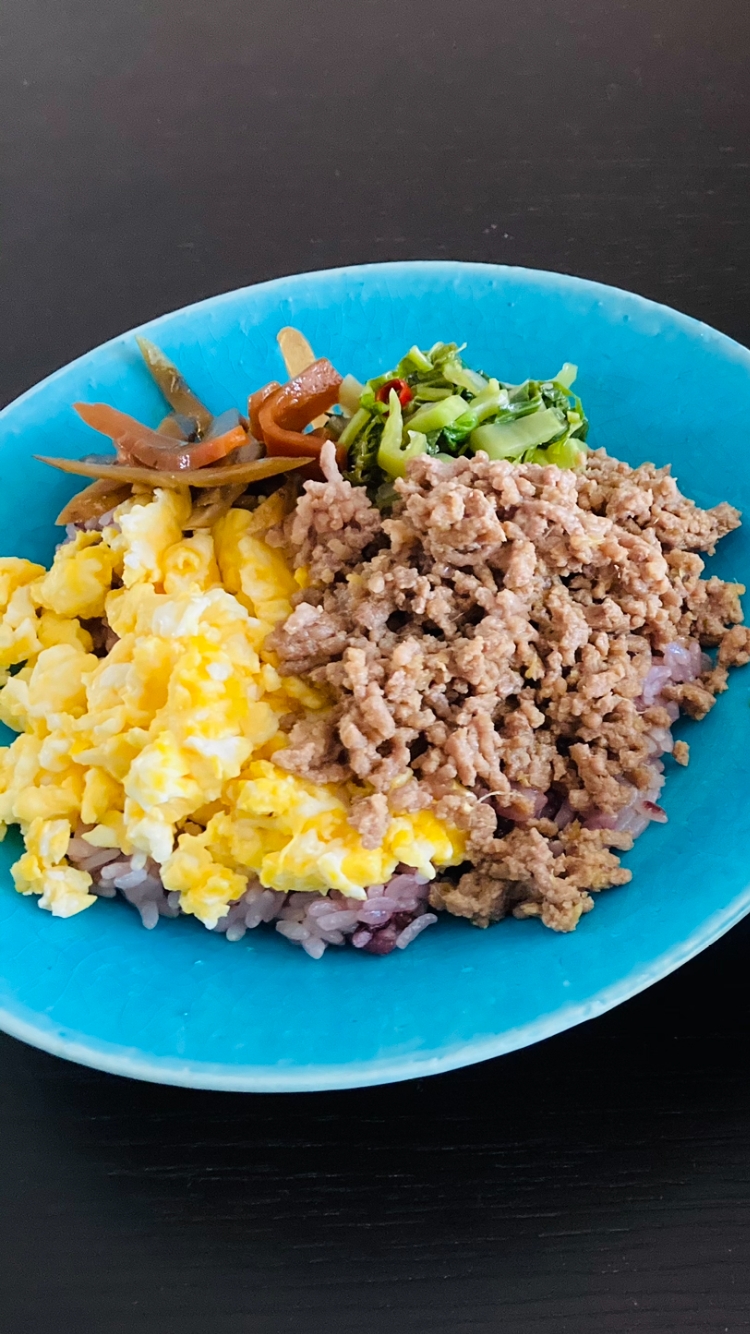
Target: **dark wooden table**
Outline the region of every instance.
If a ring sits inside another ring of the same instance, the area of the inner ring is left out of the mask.
[[[448,256],[561,269],[632,288],[750,340],[750,8],[746,0],[395,0],[7,0],[0,15],[3,206],[0,394],[7,400],[58,365],[140,320],[215,292],[294,270],[381,259]],[[696,1332],[750,1329],[750,1074],[748,1070],[748,922],[676,975],[608,1016],[525,1052],[435,1080],[363,1092],[304,1096],[227,1096],[145,1086],[86,1071],[0,1038],[0,1334],[351,1334]]]

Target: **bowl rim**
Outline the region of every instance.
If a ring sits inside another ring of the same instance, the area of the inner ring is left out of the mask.
[[[403,1081],[463,1068],[544,1040],[610,1010],[676,970],[714,942],[750,912],[750,878],[730,902],[710,915],[687,937],[580,1002],[560,1007],[517,1027],[445,1048],[437,1055],[404,1055],[337,1065],[278,1067],[214,1063],[145,1054],[122,1044],[109,1043],[63,1029],[26,1007],[0,1007],[0,1030],[47,1053],[114,1075],[174,1086],[231,1092],[305,1092],[342,1090]],[[298,282],[319,283],[380,273],[392,276],[421,272],[449,278],[454,274],[515,279],[541,289],[564,289],[618,298],[640,309],[663,313],[686,332],[716,346],[750,371],[750,351],[734,339],[702,321],[627,289],[559,271],[453,259],[411,259],[342,266],[292,273],[221,292],[154,317],[87,350],[28,388],[0,410],[0,426],[9,412],[31,401],[72,369],[156,326],[163,330],[173,320],[214,309],[247,294],[279,292]]]
[[[381,261],[290,273],[235,288],[231,288],[154,316],[97,344],[55,369],[11,400],[0,409],[0,423],[7,412],[18,407],[97,353],[105,351],[152,328],[155,324],[163,325],[173,319],[222,304],[246,293],[268,292],[299,280],[321,282],[331,278],[352,277],[362,273],[420,271],[475,272],[479,275],[495,274],[524,279],[541,287],[569,286],[580,291],[612,293],[641,307],[668,314],[688,331],[700,331],[704,338],[720,342],[746,362],[750,372],[750,350],[737,340],[708,324],[675,308],[629,289],[557,270],[446,258],[442,259],[416,259]]]
[[[203,1090],[236,1093],[303,1093],[340,1091],[401,1082],[462,1069],[538,1043],[606,1013],[670,975],[716,941],[750,913],[750,881],[730,904],[711,915],[689,936],[642,966],[636,974],[631,972],[585,1000],[557,1009],[532,1021],[490,1037],[485,1037],[446,1048],[440,1055],[393,1057],[382,1060],[353,1061],[344,1065],[315,1065],[286,1068],[205,1062],[145,1055],[125,1046],[90,1039],[58,1029],[40,1014],[31,1019],[2,1007],[0,1011],[0,1031],[49,1054],[107,1073],[152,1083]]]

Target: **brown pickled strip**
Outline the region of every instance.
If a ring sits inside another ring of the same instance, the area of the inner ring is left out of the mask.
[[[37,460],[70,474],[87,477],[145,485],[152,488],[163,487],[172,489],[187,486],[199,488],[228,485],[241,482],[245,485],[301,467],[307,460],[302,457],[269,457],[225,466],[181,471],[159,471],[143,466],[116,463],[108,464],[42,456],[34,456]]]
[[[212,415],[201,401],[193,392],[178,369],[154,343],[142,337],[136,337],[138,346],[152,376],[175,412],[187,417],[196,418],[201,436],[209,431],[213,419]]]
[[[162,420],[157,428],[157,433],[173,439],[184,441],[185,438],[175,414],[170,414]]]
[[[316,361],[298,376],[267,397],[260,406],[257,414],[262,438],[269,456],[289,456],[318,457],[323,439],[317,435],[307,435],[302,432],[318,415],[333,406],[337,399],[342,378],[328,360],[324,358]]]
[[[184,525],[186,529],[192,530],[210,527],[230,509],[234,503],[247,490],[244,481],[230,486],[221,486],[204,490],[194,505],[190,515]]]
[[[97,519],[128,498],[132,492],[131,484],[127,482],[116,482],[102,479],[94,482],[69,500],[54,522],[59,525],[82,523],[92,519]]]

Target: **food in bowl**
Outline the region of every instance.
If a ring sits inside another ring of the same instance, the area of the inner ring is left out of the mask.
[[[116,453],[46,461],[90,480],[58,516],[68,532],[49,570],[13,555],[0,560],[0,718],[19,734],[0,758],[0,821],[20,826],[26,848],[13,868],[15,886],[63,918],[119,893],[138,909],[145,926],[186,914],[235,941],[264,921],[316,958],[332,944],[379,955],[407,946],[444,911],[484,927],[512,913],[569,932],[593,905],[592,894],[631,879],[618,857],[651,822],[667,819],[659,801],[668,763],[688,763],[688,744],[670,731],[680,712],[702,719],[726,685],[729,668],[750,661],[750,631],[742,624],[741,585],[705,577],[702,556],[740,522],[726,502],[704,511],[682,495],[668,469],[624,464],[586,446],[588,425],[570,364],[550,380],[511,385],[468,368],[454,343],[411,349],[396,367],[362,385],[315,357],[300,335],[287,329],[281,339],[291,378],[253,391],[246,416],[232,409],[214,418],[159,349],[142,341],[143,355],[171,409],[154,429],[107,405],[76,405],[83,420],[114,443]]]

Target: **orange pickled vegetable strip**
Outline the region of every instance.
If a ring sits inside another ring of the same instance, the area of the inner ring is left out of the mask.
[[[322,443],[322,436],[303,434],[303,430],[313,419],[336,403],[342,378],[328,360],[323,358],[316,361],[298,376],[265,398],[258,411],[258,420],[262,438],[269,456],[289,456],[318,457]]]
[[[115,445],[119,459],[126,463],[139,462],[160,470],[178,471],[185,469],[195,469],[220,460],[245,443],[246,433],[240,425],[221,436],[193,443],[177,441],[147,427],[128,415],[106,404],[74,403],[74,407],[86,424],[110,438]]]
[[[300,374],[316,361],[316,357],[308,340],[299,330],[292,326],[286,326],[277,333],[277,342],[283,357],[288,377],[292,378]],[[327,419],[326,414],[321,414],[313,420],[311,424],[315,428],[323,427]]]
[[[254,392],[250,397],[248,405],[248,413],[250,424],[250,431],[257,441],[262,439],[259,417],[260,409],[266,400],[281,387],[277,381],[271,381],[260,389]]]
[[[148,441],[139,442],[134,451],[139,461],[158,470],[196,469],[220,461],[245,444],[247,440],[247,431],[239,424],[220,436],[207,438],[199,442],[185,444],[174,449],[166,449],[162,446],[154,446]]]

